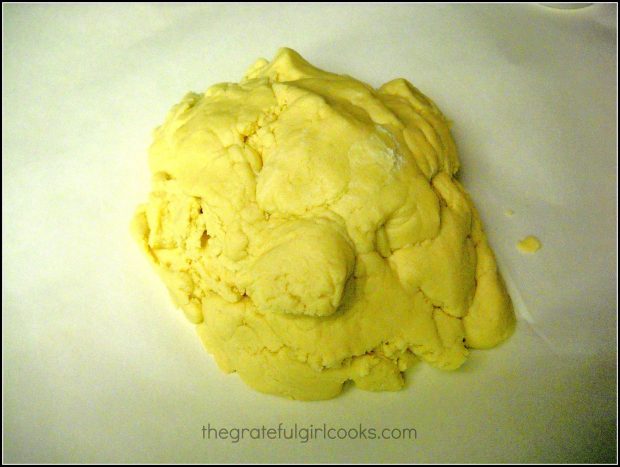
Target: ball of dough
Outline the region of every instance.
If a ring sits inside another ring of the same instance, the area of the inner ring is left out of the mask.
[[[170,290],[173,299],[195,325],[204,344],[225,372],[235,372],[256,390],[296,399],[324,399],[336,396],[348,380],[370,391],[400,390],[404,372],[419,359],[442,369],[456,369],[465,362],[469,348],[489,348],[508,338],[515,324],[513,309],[472,201],[454,176],[460,166],[447,120],[431,100],[402,78],[393,80],[376,89],[349,76],[326,72],[307,63],[295,50],[280,49],[273,61],[258,60],[239,83],[216,84],[202,94],[190,93],[171,110],[164,124],[156,129],[148,157],[154,186],[147,202],[138,208],[132,226],[136,238]]]

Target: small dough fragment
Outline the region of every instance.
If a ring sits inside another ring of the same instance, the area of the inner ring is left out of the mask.
[[[529,235],[517,243],[517,248],[523,253],[536,253],[542,246],[540,240],[536,237],[532,235]]]
[[[348,380],[368,391],[393,391],[404,387],[404,372],[419,359],[444,370],[456,369],[466,361],[470,348],[490,348],[509,337],[515,322],[512,306],[471,199],[455,177],[460,164],[446,118],[432,101],[404,79],[393,80],[376,89],[349,76],[330,73],[314,67],[293,50],[284,47],[271,62],[260,58],[239,83],[216,84],[203,93],[189,93],[171,110],[165,122],[155,130],[148,161],[154,178],[148,202],[138,207],[132,226],[133,234],[167,286],[174,301],[196,327],[201,340],[224,372],[237,372],[246,383],[257,390],[295,399],[314,400],[335,397]]]

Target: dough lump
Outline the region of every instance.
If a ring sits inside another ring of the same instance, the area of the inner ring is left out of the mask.
[[[520,240],[517,244],[517,248],[523,253],[536,253],[542,246],[542,244],[538,238],[534,236],[530,235]]]
[[[447,371],[462,366],[470,348],[491,348],[508,337],[514,326],[514,311],[472,201],[454,176],[460,165],[447,120],[433,102],[404,79],[395,79],[375,89],[357,79],[316,69],[292,49],[282,48],[271,62],[258,60],[239,83],[216,84],[202,94],[189,93],[170,112],[164,124],[157,128],[148,154],[153,179],[149,201],[138,208],[133,221],[133,233],[169,289],[174,300],[197,329],[202,342],[224,372],[237,372],[248,385],[262,392],[303,400],[327,399],[339,395],[345,382],[352,381],[360,388],[373,391],[398,390],[403,386],[403,372],[419,359]]]

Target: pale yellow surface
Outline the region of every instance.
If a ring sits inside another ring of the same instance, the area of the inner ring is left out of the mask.
[[[538,251],[542,246],[541,242],[537,237],[530,235],[517,242],[517,247],[521,252],[526,253],[534,253]]]
[[[461,185],[453,178],[460,165],[446,118],[428,98],[402,78],[391,81],[376,89],[350,77],[329,73],[315,68],[290,49],[281,49],[272,62],[258,60],[239,84],[226,83],[213,86],[203,94],[190,93],[172,109],[164,124],[156,130],[149,155],[154,187],[147,203],[139,207],[133,222],[134,233],[189,320],[196,324],[202,341],[224,372],[237,372],[244,381],[257,390],[297,399],[324,399],[336,396],[348,379],[367,391],[398,390],[403,386],[403,372],[419,358],[441,369],[458,369],[466,360],[469,348],[491,348],[508,337],[514,326],[513,310],[476,211]]]

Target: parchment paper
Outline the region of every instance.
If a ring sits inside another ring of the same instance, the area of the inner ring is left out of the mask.
[[[76,5],[12,4],[3,6],[2,272],[4,461],[13,462],[268,462],[394,462],[611,461],[615,460],[617,343],[617,6],[595,5],[579,10],[556,10],[540,5],[290,4],[124,4]],[[262,395],[247,388],[236,375],[221,374],[129,235],[128,225],[136,205],[147,198],[150,181],[145,157],[152,130],[187,90],[201,91],[219,81],[236,81],[257,57],[271,58],[280,46],[290,46],[322,68],[355,76],[376,85],[403,76],[431,96],[452,121],[463,167],[460,177],[477,204],[519,314],[518,332],[504,345],[491,351],[475,351],[463,369],[449,374],[421,364],[408,373],[408,387],[401,392],[374,394],[352,388],[330,402],[301,403]],[[287,426],[416,428],[415,440],[225,440],[203,439],[202,425],[220,428],[278,427]],[[517,252],[515,243],[529,233],[540,237],[544,248],[530,257]]]

